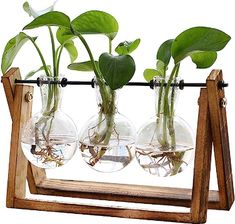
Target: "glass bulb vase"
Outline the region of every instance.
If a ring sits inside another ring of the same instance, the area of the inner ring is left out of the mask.
[[[156,115],[145,123],[138,132],[136,140],[136,157],[138,162],[143,169],[151,174],[163,177],[173,176],[183,171],[189,164],[194,154],[194,143],[190,126],[181,118],[175,114],[175,106],[178,95],[178,90],[177,85],[178,79],[173,80],[173,86],[167,84],[169,80],[158,77],[154,79],[154,87],[156,98]]]
[[[108,173],[118,171],[122,169],[128,165],[131,161],[133,157],[133,150],[132,150],[136,134],[135,129],[129,120],[124,116],[119,113],[117,109],[117,91],[112,90],[101,80],[95,80],[95,87],[97,95],[98,106],[99,110],[97,115],[94,116],[87,121],[85,126],[83,127],[79,137],[81,154],[86,163],[91,167],[97,171]]]
[[[40,88],[42,103],[42,108],[40,112],[36,114],[29,120],[25,124],[22,132],[21,141],[22,149],[27,159],[34,165],[41,168],[53,168],[62,166],[70,160],[74,154],[76,150],[77,146],[77,130],[75,124],[69,116],[62,112],[61,108],[62,92],[62,88],[60,85],[51,83],[51,81],[57,81],[60,79],[58,78],[44,76],[40,76]]]

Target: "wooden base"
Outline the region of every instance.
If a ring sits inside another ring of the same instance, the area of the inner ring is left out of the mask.
[[[57,196],[78,198],[97,199],[116,201],[127,202],[143,203],[148,204],[156,204],[189,207],[191,206],[192,190],[190,189],[175,188],[165,187],[145,186],[141,185],[138,186],[134,185],[93,182],[81,181],[62,180],[48,179],[50,180],[45,180],[40,184],[38,186],[38,190],[39,194]],[[220,209],[219,198],[219,191],[209,191],[209,207],[212,209]]]
[[[25,97],[28,93],[33,94],[33,86],[15,85],[14,80],[20,78],[19,68],[12,68],[2,79],[12,119],[12,133],[9,169],[7,200],[7,207],[48,211],[110,216],[129,218],[167,221],[191,223],[206,223],[207,209],[218,209],[229,210],[233,204],[234,195],[228,135],[226,113],[225,107],[221,107],[221,101],[224,97],[224,91],[218,88],[218,84],[222,79],[222,74],[221,70],[213,70],[207,80],[207,88],[201,89],[199,100],[199,108],[197,132],[194,170],[193,189],[188,189],[133,185],[93,182],[66,180],[47,179],[45,171],[36,167],[28,163],[22,152],[20,145],[20,138],[23,123],[31,117],[32,102],[27,101]],[[179,206],[190,208],[190,212],[186,213],[176,212],[165,212],[125,208],[121,208],[117,206],[108,207],[55,202],[26,199],[26,179],[27,179],[30,191],[33,194],[92,199],[127,202]],[[211,164],[212,144],[214,149],[216,168],[218,183],[218,191],[209,191],[209,185]]]

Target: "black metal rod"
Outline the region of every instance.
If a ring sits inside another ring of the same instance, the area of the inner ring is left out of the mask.
[[[183,86],[186,87],[206,87],[206,83],[184,83]]]
[[[129,86],[151,86],[151,83],[143,82],[130,82],[125,85]]]
[[[66,81],[67,85],[91,85],[92,83],[92,81],[67,81],[67,83]],[[38,80],[20,80],[16,79],[15,82],[17,84],[38,84]],[[40,83],[45,84],[60,84],[63,82],[59,81],[48,81],[44,80],[46,81],[40,81]]]
[[[93,87],[94,87],[94,80],[90,81],[69,81],[65,78],[61,79],[63,80],[54,81],[40,80],[39,79],[35,80],[20,80],[16,79],[15,82],[15,83],[20,84],[36,84],[39,86],[42,84],[59,84],[63,87],[67,86],[68,85],[89,85]],[[185,87],[206,87],[206,83],[184,83],[184,80],[182,80],[178,83],[172,83],[171,86],[175,86],[182,90]],[[151,83],[143,82],[130,82],[125,85],[130,86],[142,86],[146,87],[147,86],[153,88],[154,86],[158,86],[163,85],[160,83],[153,83],[153,81],[149,82]],[[220,81],[218,87],[221,88],[228,87],[228,83],[224,83],[224,81]],[[165,86],[168,84],[166,83],[163,84]]]

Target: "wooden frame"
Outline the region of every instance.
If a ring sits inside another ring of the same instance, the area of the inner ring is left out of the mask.
[[[207,213],[207,209],[218,209],[229,210],[233,204],[234,198],[234,193],[227,125],[226,110],[223,106],[224,93],[223,89],[218,88],[219,82],[223,79],[221,70],[213,70],[207,79],[207,88],[202,88],[200,93],[199,102],[199,108],[197,132],[194,171],[193,188],[189,189],[158,187],[94,182],[48,179],[45,170],[37,168],[29,163],[24,156],[21,149],[20,140],[21,132],[23,123],[30,118],[32,106],[31,96],[33,96],[33,87],[25,85],[15,85],[14,80],[21,78],[20,73],[18,68],[11,68],[2,78],[12,120],[12,129],[7,196],[7,207],[11,208],[15,208],[39,210],[109,216],[179,222],[192,223],[201,223],[206,222]],[[26,178],[32,194],[50,195],[67,197],[84,198],[116,201],[181,206],[191,208],[189,213],[173,212],[164,212],[121,208],[119,207],[107,207],[61,203],[36,200],[26,198]],[[218,191],[209,190],[210,170],[211,166],[212,144],[214,145],[214,150],[218,183]]]

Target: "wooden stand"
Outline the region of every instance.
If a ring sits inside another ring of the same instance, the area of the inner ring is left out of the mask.
[[[234,196],[230,154],[224,96],[224,91],[218,88],[218,84],[222,79],[222,70],[213,70],[207,79],[207,88],[202,88],[200,94],[196,146],[194,172],[193,188],[189,189],[119,184],[94,182],[48,179],[45,170],[35,167],[27,161],[22,152],[20,141],[22,126],[31,116],[33,90],[32,86],[14,84],[15,78],[20,79],[20,73],[18,68],[12,68],[2,79],[12,119],[12,131],[7,194],[7,207],[14,208],[85,214],[156,220],[191,223],[202,223],[206,222],[207,214],[207,208],[212,209],[229,210],[233,204]],[[69,197],[95,199],[128,202],[167,205],[190,207],[190,213],[172,212],[164,212],[115,207],[106,207],[55,202],[27,199],[26,196],[26,179],[27,179],[30,191],[33,194],[49,195]],[[216,168],[218,183],[218,191],[209,190],[210,170],[211,166],[212,144],[214,149]]]

